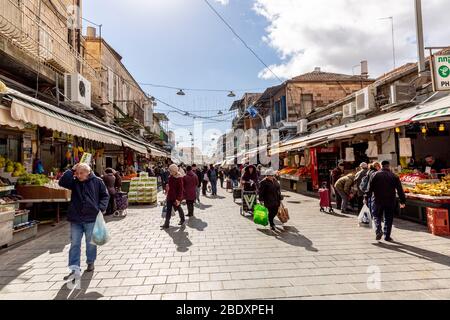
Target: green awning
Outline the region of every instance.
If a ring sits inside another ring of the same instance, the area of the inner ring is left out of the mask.
[[[415,122],[433,119],[436,118],[446,117],[450,117],[450,107],[446,107],[448,108],[444,108],[437,110],[420,114],[416,116],[411,120],[414,122]]]

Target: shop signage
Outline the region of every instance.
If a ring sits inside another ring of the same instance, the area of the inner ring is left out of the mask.
[[[433,82],[435,91],[450,91],[450,55],[435,55],[433,63],[434,67],[433,74]]]
[[[322,148],[317,148],[317,152],[320,153],[337,153],[337,147],[331,147],[325,148],[326,147]]]

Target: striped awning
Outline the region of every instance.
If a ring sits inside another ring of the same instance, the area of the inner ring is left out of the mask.
[[[433,119],[445,117],[450,117],[450,107],[446,107],[448,108],[444,108],[437,110],[433,111],[424,113],[418,115],[411,120],[414,122],[419,122],[421,121]]]

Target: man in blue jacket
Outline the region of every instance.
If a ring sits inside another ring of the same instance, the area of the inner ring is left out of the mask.
[[[72,191],[71,200],[68,211],[68,220],[71,224],[71,245],[69,253],[69,268],[71,273],[63,279],[67,280],[81,275],[80,261],[81,251],[81,242],[84,234],[86,240],[87,272],[94,272],[94,265],[97,255],[97,246],[91,243],[92,235],[96,219],[99,212],[105,213],[109,200],[109,195],[106,187],[103,181],[94,175],[89,165],[81,163],[74,166],[72,170],[67,170],[59,181],[59,185]]]

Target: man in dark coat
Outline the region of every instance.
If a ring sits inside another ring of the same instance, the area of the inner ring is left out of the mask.
[[[181,206],[181,203],[184,197],[183,177],[180,175],[178,166],[172,163],[169,167],[170,176],[166,188],[166,192],[167,196],[166,200],[167,206],[166,217],[165,222],[162,228],[167,229],[170,227],[170,221],[172,213],[172,209],[178,211],[180,219],[179,225],[183,225],[185,223],[185,219],[183,210]]]
[[[391,234],[392,226],[397,203],[396,194],[397,193],[400,200],[400,207],[405,208],[406,198],[399,177],[390,171],[390,165],[388,161],[382,161],[382,169],[375,174],[371,180],[370,183],[369,193],[371,193],[373,198],[373,211],[376,228],[376,240],[380,240],[383,235],[381,225],[384,214],[384,235],[386,241],[392,241]]]
[[[212,196],[217,196],[217,182],[218,174],[216,168],[211,164],[209,169],[207,172],[208,179],[211,185],[211,188]]]
[[[282,199],[280,184],[278,182],[275,177],[275,173],[273,169],[267,169],[262,173],[265,177],[261,182],[259,188],[259,199],[269,211],[269,222],[272,230],[275,231],[275,226],[274,219],[278,212]]]
[[[188,211],[188,217],[193,217],[194,213],[194,203],[197,197],[197,193],[196,191],[198,183],[198,179],[197,175],[193,171],[191,166],[187,166],[186,170],[186,174],[183,178],[184,195],[184,199],[186,200]]]
[[[229,172],[229,177],[232,181],[233,185],[233,187],[238,187],[238,181],[240,177],[240,173],[236,166],[233,166]]]
[[[94,269],[94,265],[97,255],[97,246],[91,243],[92,235],[97,216],[99,212],[105,213],[108,205],[109,195],[106,186],[102,180],[94,175],[89,165],[82,163],[74,166],[73,170],[67,170],[59,181],[59,185],[72,191],[71,196],[71,201],[69,206],[67,218],[71,225],[71,245],[69,253],[69,268],[71,272],[65,279],[66,280],[72,277],[79,277],[81,274],[80,262],[82,237],[85,236],[86,240],[87,271],[91,273]]]

